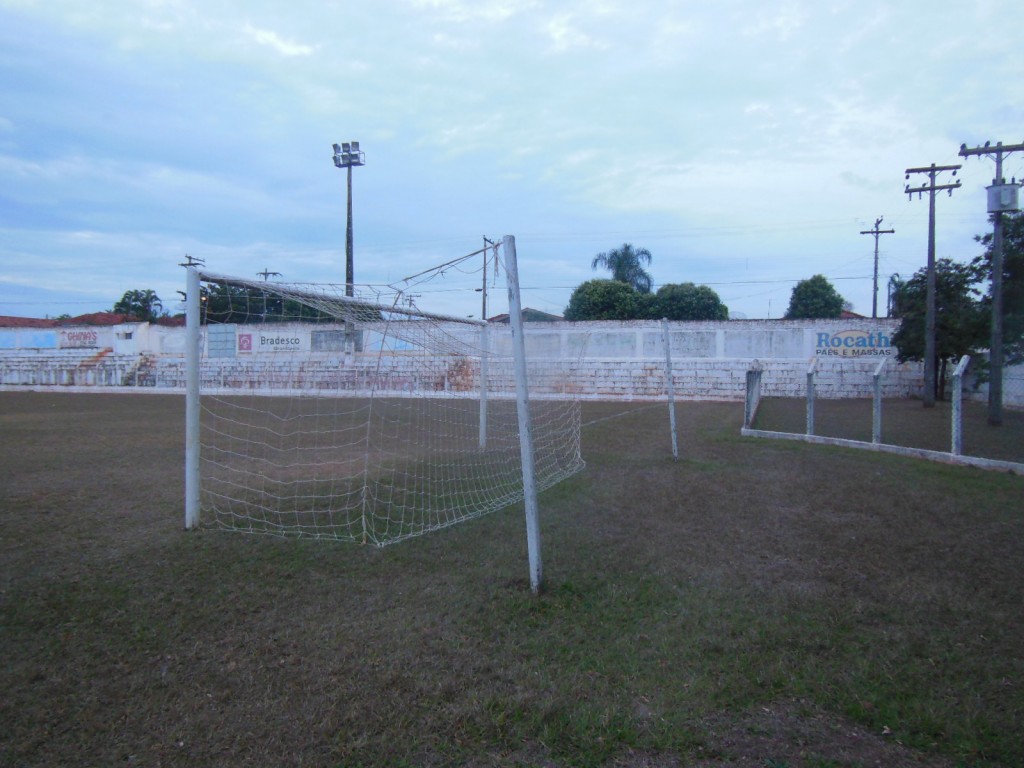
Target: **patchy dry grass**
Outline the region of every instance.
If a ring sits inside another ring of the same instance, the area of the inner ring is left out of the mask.
[[[949,402],[938,401],[933,408],[924,408],[920,399],[884,400],[881,411],[881,442],[898,446],[946,452],[951,450],[952,407]],[[1024,463],[1024,410],[1003,408],[1003,424],[996,428],[989,425],[987,403],[965,402],[962,417],[963,455]],[[815,404],[815,435],[870,442],[872,437],[872,400],[868,398],[838,400],[818,399]],[[755,425],[760,429],[802,434],[806,432],[806,401],[801,398],[765,398],[761,403]]]
[[[0,491],[0,691],[0,765],[534,766],[1024,766],[1024,580],[1024,478],[843,449],[739,438],[742,405],[694,403],[679,408],[683,459],[671,462],[664,406],[592,403],[584,405],[586,471],[544,494],[541,507],[547,591],[537,599],[529,593],[522,511],[514,509],[385,549],[182,529],[182,401],[178,397],[4,393],[0,395],[3,481]]]

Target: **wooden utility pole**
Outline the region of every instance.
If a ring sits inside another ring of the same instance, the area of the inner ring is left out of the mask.
[[[905,191],[911,199],[913,194],[929,193],[929,219],[926,298],[924,381],[923,402],[924,407],[934,407],[937,384],[936,347],[936,312],[935,301],[936,287],[935,264],[935,197],[937,192],[946,190],[950,196],[953,190],[962,186],[959,180],[954,184],[936,184],[937,176],[940,172],[951,171],[954,177],[962,165],[952,165],[938,166],[934,163],[927,167],[907,168],[905,172],[907,181],[912,173],[926,173],[929,177],[929,183],[913,189],[909,184],[905,186]]]
[[[971,149],[962,144],[958,155],[965,157],[976,155],[995,155],[996,171],[992,186],[988,187],[988,211],[993,219],[992,296],[991,336],[989,357],[990,369],[988,422],[993,425],[1000,425],[1002,421],[1003,349],[1003,290],[1002,213],[1019,210],[1018,193],[1019,186],[1014,178],[1008,185],[1003,175],[1002,166],[1003,156],[1012,152],[1024,150],[1024,144],[1004,145],[999,141],[994,148],[987,141],[984,146]]]
[[[872,319],[877,318],[878,278],[879,256],[879,236],[883,234],[890,234],[896,231],[892,229],[886,230],[880,230],[879,227],[884,218],[880,216],[876,219],[873,230],[860,231],[860,234],[870,234],[874,235],[875,244],[874,251],[873,293],[872,302]]]

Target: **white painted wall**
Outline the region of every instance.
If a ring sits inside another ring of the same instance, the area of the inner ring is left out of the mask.
[[[766,395],[803,396],[808,360],[819,360],[819,396],[870,396],[871,373],[880,359],[886,359],[885,397],[917,396],[921,390],[921,364],[898,364],[890,343],[899,321],[860,319],[856,320],[747,320],[668,323],[674,381],[679,398],[704,399],[742,399],[746,370],[756,361],[765,371],[763,379]],[[137,323],[110,327],[0,328],[0,384],[62,384],[87,378],[103,384],[123,379],[168,387],[182,386],[186,329]],[[661,398],[665,391],[663,338],[660,321],[602,322],[586,323],[527,323],[524,334],[530,360],[557,359],[569,361],[575,366],[575,389],[581,397],[643,399]],[[339,370],[339,350],[315,351],[311,333],[333,330],[329,325],[284,324],[274,327],[272,336],[298,340],[297,344],[264,344],[268,351],[239,352],[237,336],[254,331],[240,326],[227,342],[228,361],[248,359],[258,369],[261,358],[285,364],[289,359],[318,361],[309,370]],[[491,348],[497,356],[511,354],[511,335],[508,326],[496,325],[491,327]],[[132,357],[154,356],[158,370],[135,378]],[[1012,406],[1024,406],[1024,383],[1004,386],[1005,402]],[[470,326],[451,332],[473,348],[477,343],[479,330]],[[1024,382],[1024,365],[1006,369],[1008,383]],[[374,354],[380,338],[369,335],[363,356]],[[984,400],[986,390],[966,386],[965,396]],[[103,350],[112,350],[112,359],[96,360]]]

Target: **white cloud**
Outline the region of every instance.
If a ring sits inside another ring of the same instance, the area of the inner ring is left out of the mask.
[[[130,281],[117,289],[148,287],[131,254],[151,252],[171,262],[187,251],[216,257],[221,272],[269,268],[316,280],[319,261],[336,260],[344,229],[341,179],[328,158],[332,140],[362,137],[370,162],[359,172],[355,197],[357,252],[374,254],[356,274],[393,261],[394,242],[409,246],[408,274],[462,235],[558,232],[556,241],[523,240],[523,260],[560,258],[580,269],[556,277],[560,284],[588,279],[591,255],[625,239],[658,247],[657,279],[715,279],[687,274],[689,252],[721,259],[739,251],[774,269],[777,257],[762,234],[766,222],[787,222],[782,251],[808,248],[807,222],[841,219],[840,226],[814,242],[825,251],[850,250],[838,266],[867,251],[849,220],[884,215],[900,233],[886,245],[895,256],[902,247],[914,271],[928,207],[902,194],[904,167],[955,161],[958,144],[1020,140],[1024,82],[1012,35],[1001,35],[992,21],[1015,13],[1020,0],[985,0],[985,8],[924,0],[832,0],[821,5],[802,0],[723,0],[714,4],[658,0],[380,0],[369,3],[257,0],[45,0],[0,0],[0,45],[6,54],[0,84],[0,181],[25,231],[90,231],[115,240],[19,237],[0,257],[35,270],[40,286],[54,280],[54,260],[72,285],[107,253],[118,254],[104,280],[123,270]],[[958,225],[970,235],[985,230],[984,189],[992,164],[977,160],[964,165],[965,188],[942,204],[939,226]],[[649,234],[659,228],[686,233],[673,266],[667,242]],[[735,241],[701,243],[693,232],[728,231]],[[1021,176],[1024,153],[1012,157],[1006,174]],[[800,262],[780,277],[803,277]],[[940,233],[940,251],[955,240]],[[176,265],[167,281],[179,285]]]
[[[284,56],[290,57],[299,56],[310,56],[316,51],[316,47],[298,43],[284,39],[275,32],[270,30],[260,29],[246,23],[244,30],[245,34],[258,44],[268,46]]]
[[[788,1],[775,8],[764,9],[754,15],[753,21],[743,27],[744,33],[752,36],[771,35],[782,41],[788,40],[801,30],[806,20],[806,14],[797,2]]]
[[[408,0],[409,4],[416,9],[434,12],[442,19],[455,22],[465,22],[478,20],[493,23],[504,22],[517,15],[540,6],[540,0]]]
[[[550,18],[543,26],[543,30],[551,43],[551,50],[557,53],[579,48],[602,48],[606,47],[574,25],[574,15],[570,13],[562,13]]]

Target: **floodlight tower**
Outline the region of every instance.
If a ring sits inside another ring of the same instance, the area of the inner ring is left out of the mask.
[[[358,141],[352,141],[333,145],[334,152],[333,159],[336,168],[347,168],[347,219],[346,242],[346,296],[354,296],[353,224],[352,207],[352,167],[365,165],[365,155],[360,149]]]

